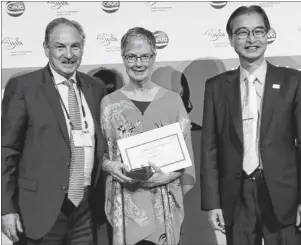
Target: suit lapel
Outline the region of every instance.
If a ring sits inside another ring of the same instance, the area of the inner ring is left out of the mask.
[[[270,127],[270,123],[271,123],[274,112],[275,99],[280,90],[280,89],[273,88],[273,84],[277,84],[281,87],[282,83],[282,79],[281,74],[278,74],[277,69],[277,68],[269,63],[268,62],[266,77],[262,106],[260,134],[260,143],[265,137]]]
[[[240,139],[241,143],[243,143],[243,138],[242,117],[241,101],[240,88],[240,78],[239,67],[237,70],[233,71],[233,73],[228,76],[226,86],[226,91],[229,102],[229,106],[235,130],[239,139]]]
[[[98,181],[100,175],[101,167],[98,161],[99,161],[98,156],[98,150],[103,148],[102,147],[101,140],[102,140],[101,131],[99,125],[100,118],[97,118],[98,114],[96,110],[95,99],[96,97],[93,96],[93,91],[94,91],[91,84],[84,81],[84,80],[79,72],[77,72],[77,80],[79,84],[81,90],[84,95],[90,110],[94,122],[95,136],[95,148],[94,165],[92,173],[92,180],[91,184],[94,188],[97,185]]]
[[[65,140],[69,148],[70,148],[70,143],[68,131],[65,118],[63,112],[60,101],[58,93],[55,87],[54,82],[51,75],[50,70],[48,66],[46,66],[43,71],[43,79],[42,84],[43,90],[54,113],[59,125]]]
[[[90,84],[85,82],[84,81],[79,72],[77,72],[77,76],[76,78],[78,82],[79,86],[81,90],[84,95],[90,110],[94,121],[96,120],[95,110],[95,106],[94,101],[93,92],[92,88]]]

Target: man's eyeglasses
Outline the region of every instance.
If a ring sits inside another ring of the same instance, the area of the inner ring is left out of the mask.
[[[127,54],[129,55],[123,55],[124,59],[125,58],[127,62],[131,64],[136,63],[138,58],[140,58],[141,62],[145,64],[150,62],[151,60],[154,56],[154,54],[144,54],[140,56],[138,56],[131,54]]]
[[[238,30],[232,33],[234,34],[238,37],[237,38],[241,40],[242,39],[246,39],[250,36],[251,32],[253,36],[258,39],[262,38],[267,34],[267,30],[262,28],[259,28],[255,29],[251,31],[247,30],[248,29]]]

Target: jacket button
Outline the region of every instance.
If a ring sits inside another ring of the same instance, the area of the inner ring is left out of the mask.
[[[70,166],[70,162],[66,162],[65,164],[68,168]]]
[[[241,178],[241,174],[239,173],[237,173],[236,176],[237,179],[240,179]]]
[[[65,186],[63,186],[61,187],[62,191],[66,192],[67,191],[67,187]]]

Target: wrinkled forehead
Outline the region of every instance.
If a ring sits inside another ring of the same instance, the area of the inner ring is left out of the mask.
[[[232,25],[232,30],[234,31],[238,29],[243,28],[249,29],[251,30],[258,27],[262,27],[266,28],[263,17],[259,14],[255,12],[251,12],[253,13],[248,13],[242,14],[238,16],[233,20]]]
[[[83,38],[80,32],[73,26],[64,24],[59,24],[61,25],[56,26],[50,34],[50,42],[69,43],[82,43],[83,39]]]

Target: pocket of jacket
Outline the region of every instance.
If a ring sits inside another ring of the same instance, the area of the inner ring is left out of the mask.
[[[28,190],[32,191],[36,191],[37,189],[37,187],[38,181],[36,180],[25,178],[19,177],[18,180],[18,184],[19,188]]]

